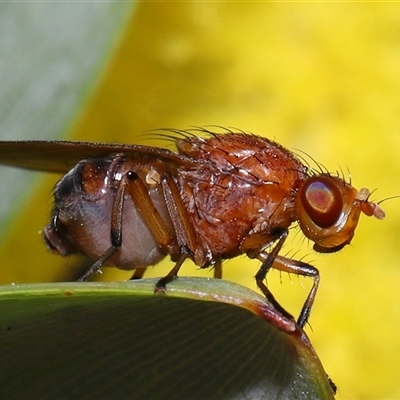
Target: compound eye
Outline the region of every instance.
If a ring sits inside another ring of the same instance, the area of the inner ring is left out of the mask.
[[[321,228],[327,228],[335,224],[339,218],[341,214],[343,206],[343,200],[341,192],[335,183],[328,177],[318,176],[316,177],[311,177],[306,181],[301,190],[301,202],[306,212],[314,223]]]

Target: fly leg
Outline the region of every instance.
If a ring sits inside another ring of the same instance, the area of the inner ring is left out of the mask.
[[[194,249],[196,245],[195,235],[187,215],[187,213],[178,188],[176,183],[171,176],[166,175],[161,178],[162,188],[168,211],[175,229],[176,238],[180,251],[180,255],[177,260],[175,265],[168,274],[157,282],[155,291],[166,292],[166,285],[177,278],[179,270],[186,259],[192,256],[192,249]]]
[[[274,248],[268,253],[262,252],[256,257],[263,262],[255,277],[257,285],[269,302],[282,314],[292,320],[292,317],[277,301],[273,295],[264,282],[265,279],[268,272],[273,265],[280,251],[287,236],[287,231],[284,231]]]
[[[131,278],[131,280],[135,280],[142,279],[147,269],[147,267],[142,267],[144,268],[137,268],[135,269],[133,274]]]
[[[156,290],[159,291],[165,291],[165,289],[166,285],[176,278],[181,266],[183,263],[189,256],[188,254],[182,254],[170,272],[164,277],[159,280],[156,285]],[[214,268],[214,278],[217,279],[222,279],[222,264],[220,260],[215,263]]]
[[[214,267],[214,278],[217,279],[222,279],[222,262],[223,261],[219,260],[214,264],[213,269]]]
[[[302,329],[307,322],[314,302],[320,281],[320,277],[318,269],[306,263],[299,261],[279,256],[278,256],[274,263],[273,268],[286,272],[304,276],[313,278],[313,284],[311,289],[306,299],[299,316],[297,323]]]
[[[100,270],[101,266],[122,246],[123,209],[125,194],[129,194],[135,206],[138,210],[157,241],[162,248],[166,249],[173,243],[173,237],[169,231],[162,218],[153,203],[149,195],[145,185],[135,171],[129,171],[122,178],[117,189],[112,209],[110,233],[111,245],[104,253],[78,281],[86,281],[94,273]]]
[[[160,292],[165,293],[166,291],[166,285],[168,284],[178,277],[178,273],[183,263],[186,259],[189,256],[186,254],[182,254],[179,258],[174,267],[170,270],[168,274],[162,278],[158,280],[157,284],[156,282],[155,292]]]
[[[88,270],[78,281],[86,281],[96,272],[100,271],[101,266],[115,253],[122,243],[122,217],[124,197],[124,190],[125,186],[124,181],[121,181],[116,193],[116,194],[112,209],[110,235],[111,245],[103,254]]]
[[[276,245],[270,253],[262,252],[256,257],[264,262],[256,275],[256,281],[259,288],[271,303],[281,312],[287,316],[288,314],[279,304],[275,299],[267,287],[264,282],[267,273],[271,267],[281,271],[314,278],[313,279],[313,285],[308,295],[300,313],[297,323],[302,329],[307,322],[315,299],[320,280],[319,271],[314,267],[306,263],[288,258],[284,257],[278,255],[288,234],[287,230],[281,234]]]

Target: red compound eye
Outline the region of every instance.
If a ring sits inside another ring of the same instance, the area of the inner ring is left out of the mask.
[[[343,204],[343,200],[341,192],[334,182],[328,177],[318,176],[308,179],[302,188],[301,193],[301,201],[305,210],[313,222],[321,228],[327,228],[335,224],[341,215]]]

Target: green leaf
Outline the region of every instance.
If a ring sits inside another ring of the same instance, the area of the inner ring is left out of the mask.
[[[288,320],[289,331],[284,331],[274,326],[275,318],[282,318],[262,297],[246,288],[229,282],[211,279],[180,278],[168,286],[167,295],[153,295],[155,280],[132,281],[121,283],[70,283],[0,286],[0,359],[0,398],[37,399],[95,398],[114,399],[333,399],[333,394],[328,379],[304,332]]]

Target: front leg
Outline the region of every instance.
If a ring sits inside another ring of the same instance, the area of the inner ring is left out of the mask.
[[[289,315],[276,300],[264,282],[266,275],[271,267],[278,270],[299,275],[311,277],[313,278],[313,285],[302,308],[297,322],[300,327],[303,328],[307,322],[315,299],[320,280],[319,271],[314,267],[306,263],[288,258],[279,256],[279,253],[289,233],[285,229],[280,236],[276,244],[273,248],[271,252],[262,251],[255,257],[263,262],[255,277],[258,286],[269,301],[284,315]]]

